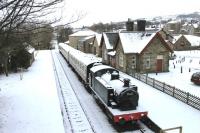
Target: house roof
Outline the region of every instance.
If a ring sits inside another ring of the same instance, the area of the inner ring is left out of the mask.
[[[68,36],[89,36],[97,34],[97,33],[93,31],[88,29],[83,29],[85,30],[81,30],[74,33]]]
[[[96,38],[98,46],[100,46],[101,38],[102,38],[102,34],[96,34]]]
[[[107,33],[103,33],[103,37],[105,42],[106,48],[111,50],[116,46],[118,39],[118,33],[108,32]]]
[[[80,40],[82,41],[86,41],[95,37],[94,35],[90,35],[90,36],[85,37],[82,39]]]
[[[191,46],[199,46],[200,44],[200,37],[192,35],[181,35],[181,34],[173,37],[176,39],[172,42],[174,43],[178,40],[179,40],[180,37],[183,36],[190,42]]]
[[[192,35],[184,35],[186,39],[190,42],[191,46],[200,46],[200,37]]]
[[[172,37],[174,38],[172,43],[174,44],[182,35],[176,35]]]
[[[150,41],[155,35],[157,33],[153,32],[155,33],[149,32],[127,32],[125,33],[119,33],[119,35],[122,45],[123,49],[125,54],[130,53],[141,53],[142,51]]]

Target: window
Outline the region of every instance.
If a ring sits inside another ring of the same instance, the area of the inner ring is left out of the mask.
[[[145,67],[146,69],[150,69],[150,56],[149,56],[147,57],[146,58],[145,63]]]
[[[119,58],[118,63],[120,67],[123,67],[123,53],[121,51],[119,54]]]

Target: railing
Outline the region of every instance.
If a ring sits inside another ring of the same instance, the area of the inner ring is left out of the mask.
[[[140,73],[135,73],[131,75],[133,77],[153,87],[179,100],[199,110],[200,110],[200,98],[191,94],[188,92],[186,92],[165,83],[157,80],[153,78],[148,77],[148,75],[138,74]]]
[[[182,133],[182,126],[178,127],[176,127],[162,130],[161,129],[160,133],[166,133],[166,131],[179,130],[179,133]]]

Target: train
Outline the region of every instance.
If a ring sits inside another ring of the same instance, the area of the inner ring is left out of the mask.
[[[83,82],[86,88],[89,89],[94,97],[103,108],[106,114],[113,123],[119,125],[123,125],[127,123],[137,123],[137,121],[146,118],[149,113],[141,107],[140,107],[138,103],[139,99],[138,87],[131,82],[129,78],[126,78],[126,76],[122,75],[120,71],[110,66],[106,65],[102,63],[102,59],[91,54],[87,54],[75,49],[68,45],[64,43],[59,43],[59,51],[68,63],[77,74]]]

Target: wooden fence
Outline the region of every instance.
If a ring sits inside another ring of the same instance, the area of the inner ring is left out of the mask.
[[[163,82],[161,82],[153,78],[148,77],[148,75],[138,74],[140,73],[135,73],[131,75],[133,77],[159,90],[179,100],[199,110],[200,110],[200,98],[191,94],[188,92],[186,92],[174,87],[175,86],[171,86]]]

